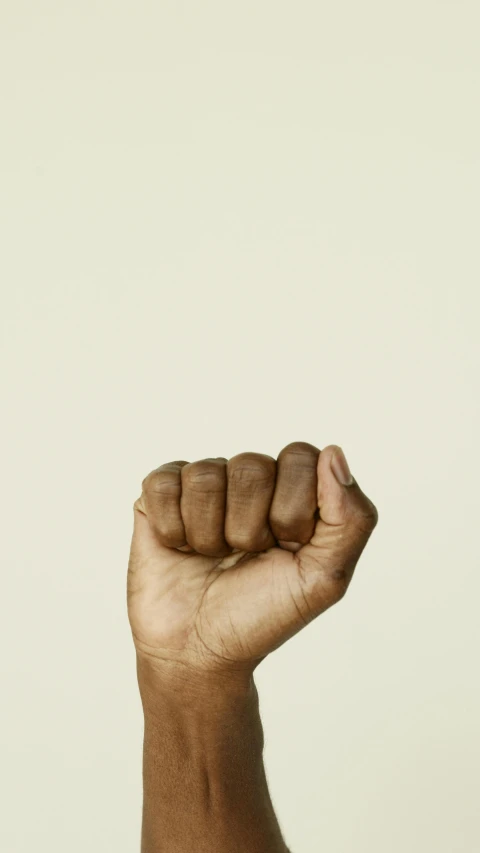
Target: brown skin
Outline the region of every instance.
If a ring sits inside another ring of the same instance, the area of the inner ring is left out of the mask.
[[[322,450],[303,441],[286,445],[277,458],[251,451],[231,457],[166,463],[150,473],[142,483],[142,496],[134,503],[134,524],[128,572],[128,613],[137,654],[137,671],[145,718],[142,853],[205,853],[288,853],[269,796],[262,759],[263,737],[253,672],[267,655],[345,595],[357,562],[378,520],[377,509],[351,476],[340,448],[333,444]]]

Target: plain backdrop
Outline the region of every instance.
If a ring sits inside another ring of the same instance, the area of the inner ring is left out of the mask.
[[[274,455],[293,440],[342,445],[358,482],[379,508],[379,524],[363,554],[347,597],[267,659],[256,672],[266,737],[265,760],[274,804],[292,853],[476,853],[480,848],[478,804],[480,749],[478,483],[479,386],[480,10],[477,0],[236,2],[3,0],[0,4],[0,252],[2,369],[1,464],[1,852],[6,853],[131,853],[140,847],[142,722],[124,588],[135,501],[146,473],[164,462],[256,451]]]

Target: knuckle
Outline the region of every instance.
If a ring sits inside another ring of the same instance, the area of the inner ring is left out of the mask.
[[[260,467],[252,465],[238,465],[228,473],[230,482],[238,485],[247,484],[247,485],[253,481],[261,481],[265,479],[265,473]]]
[[[182,471],[182,479],[185,485],[189,488],[200,491],[221,491],[224,487],[225,481],[224,466],[218,464],[213,461],[199,461],[185,466]]]
[[[180,479],[178,473],[172,470],[164,469],[157,469],[149,474],[142,482],[142,488],[145,493],[154,496],[175,495],[179,493],[180,485]]]
[[[149,492],[161,494],[169,494],[176,493],[180,489],[181,477],[181,467],[189,463],[183,460],[164,463],[148,473],[142,482],[142,489],[145,493]]]
[[[304,459],[306,463],[311,463],[312,458],[316,459],[320,452],[315,446],[306,442],[296,441],[290,443],[281,449],[278,457],[293,456],[301,463]]]
[[[233,463],[231,459],[228,464],[228,481],[236,488],[252,488],[252,486],[269,486],[274,483],[275,475],[275,461],[270,457],[263,457],[260,454],[252,455],[248,457],[236,457]]]
[[[378,512],[377,507],[368,498],[364,506],[357,508],[354,515],[355,521],[355,525],[361,532],[369,534],[374,530],[378,522]]]
[[[228,462],[228,472],[234,475],[239,471],[245,471],[260,475],[269,476],[275,471],[276,463],[272,457],[265,454],[250,452],[244,452],[232,457]]]
[[[349,586],[349,576],[345,569],[341,568],[337,568],[322,576],[322,589],[329,607],[337,603],[344,598]]]
[[[336,580],[331,582],[330,589],[330,600],[332,604],[336,604],[340,602],[345,596],[347,592],[348,588],[348,583]]]

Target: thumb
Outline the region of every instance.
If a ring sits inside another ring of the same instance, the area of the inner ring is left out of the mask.
[[[337,445],[329,445],[320,452],[317,467],[317,485],[318,519],[311,541],[297,551],[296,556],[301,577],[313,599],[312,604],[322,611],[343,597],[351,580],[356,565],[378,521],[378,509],[361,489],[351,473],[342,448]]]

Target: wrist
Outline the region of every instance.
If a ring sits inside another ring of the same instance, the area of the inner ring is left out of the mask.
[[[237,716],[243,712],[258,713],[258,694],[251,669],[220,670],[216,671],[202,670],[181,661],[160,659],[137,652],[137,675],[141,699],[146,722],[154,723],[156,719],[164,720],[165,715],[173,714],[180,719],[199,718],[207,723],[209,719],[213,721],[233,714]]]

